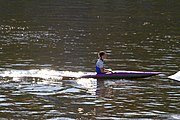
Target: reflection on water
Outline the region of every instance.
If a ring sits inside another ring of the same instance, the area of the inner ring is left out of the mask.
[[[179,106],[180,103],[179,82],[167,78],[179,70],[180,57],[179,38],[179,1],[155,1],[151,0],[147,1],[142,0],[138,1],[109,1],[105,0],[101,1],[94,0],[88,1],[81,0],[77,1],[70,0],[62,1],[19,1],[1,0],[0,3],[0,101],[0,119],[91,119],[129,119],[133,118],[152,119],[180,119]],[[105,50],[108,54],[108,59],[106,62],[106,67],[116,70],[161,71],[163,75],[143,79],[127,80],[100,80],[94,79],[62,80],[61,74],[72,74],[78,75],[82,73],[78,71],[89,72],[94,71],[97,54],[99,50]]]

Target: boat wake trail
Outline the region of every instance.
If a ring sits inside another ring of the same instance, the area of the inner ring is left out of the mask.
[[[96,74],[96,72],[79,72],[63,71],[59,71],[44,69],[39,70],[35,69],[33,70],[12,70],[0,71],[0,76],[3,77],[21,78],[24,77],[33,77],[47,79],[71,79],[86,78],[105,79],[126,79],[137,78],[141,78],[148,77],[160,74],[160,72],[150,72],[132,71],[113,71],[113,73],[100,74]]]
[[[180,71],[179,71],[173,75],[172,75],[167,78],[173,79],[179,81],[180,81]]]
[[[62,79],[61,75],[62,73],[62,71],[58,71],[45,69],[40,69],[42,70],[36,69],[32,69],[34,70],[12,70],[0,71],[0,77],[6,77],[17,78],[30,77],[35,78],[50,79]]]

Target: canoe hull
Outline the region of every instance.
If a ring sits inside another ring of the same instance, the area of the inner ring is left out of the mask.
[[[160,72],[148,72],[132,71],[115,71],[112,73],[102,74],[98,74],[92,73],[94,74],[88,74],[80,76],[80,78],[88,78],[103,79],[122,79],[137,78],[143,78],[152,76],[160,74]]]

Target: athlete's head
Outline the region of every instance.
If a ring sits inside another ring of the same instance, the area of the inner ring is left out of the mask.
[[[107,56],[106,53],[107,52],[101,51],[98,53],[98,57],[102,59],[106,59]]]

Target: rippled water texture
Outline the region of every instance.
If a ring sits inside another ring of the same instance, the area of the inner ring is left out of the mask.
[[[139,119],[172,119],[176,120],[180,119],[180,86],[178,74],[180,62],[180,50],[179,43],[180,37],[179,33],[180,29],[180,17],[179,10],[180,2],[177,0],[170,1],[144,0],[133,1],[125,0],[98,0],[78,0],[57,0],[32,1],[16,0],[1,0],[0,3],[0,97],[0,119],[47,119],[51,120],[68,119]],[[61,73],[69,74],[79,74],[82,72],[93,72],[95,69],[95,64],[97,57],[97,52],[104,49],[108,55],[106,62],[106,67],[115,70],[158,71],[163,73],[157,76],[140,79],[116,79],[110,80],[84,79],[62,80]],[[167,77],[174,74],[175,76]]]

